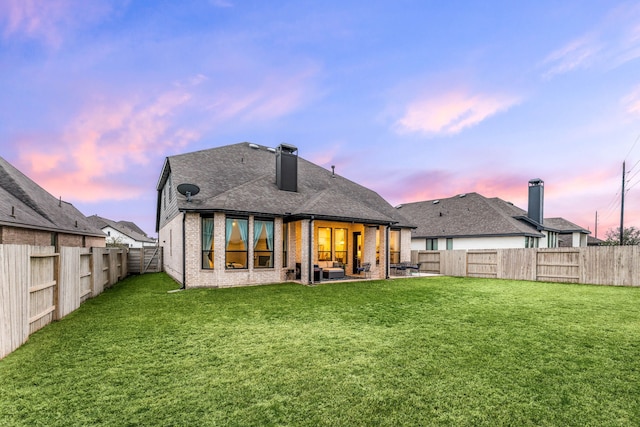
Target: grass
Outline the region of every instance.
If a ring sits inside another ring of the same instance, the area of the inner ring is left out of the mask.
[[[26,344],[0,362],[0,425],[63,426],[299,425],[304,426],[411,425],[496,426],[634,426],[640,423],[640,289],[438,277],[331,284],[311,287],[289,284],[233,289],[202,289],[167,293],[178,286],[164,274],[131,277],[81,306],[76,312],[34,334]]]

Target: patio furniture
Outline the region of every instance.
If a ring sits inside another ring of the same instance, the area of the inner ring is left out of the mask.
[[[365,279],[366,278],[370,278],[371,277],[371,273],[370,269],[371,267],[371,263],[370,263],[366,262],[368,263],[363,263],[362,266],[357,268],[358,275],[359,274],[364,274]]]

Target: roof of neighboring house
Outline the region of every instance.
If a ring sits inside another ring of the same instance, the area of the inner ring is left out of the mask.
[[[86,217],[71,204],[56,198],[26,176],[0,156],[0,225],[28,228],[56,232],[62,232],[72,234],[104,237],[103,233],[89,222]]]
[[[273,149],[245,142],[196,152],[167,157],[158,185],[158,208],[160,208],[160,193],[170,173],[172,178],[171,183],[174,188],[183,183],[196,184],[201,190],[189,203],[183,195],[178,195],[178,208],[183,211],[215,211],[270,215],[288,217],[313,217],[317,219],[347,220],[375,224],[395,224],[402,227],[411,226],[404,217],[377,193],[302,158],[298,156],[297,177],[298,192],[281,191],[276,184],[276,155]],[[158,209],[158,227],[160,209]]]
[[[544,225],[537,224],[527,217],[527,212],[511,203],[498,198],[487,198],[475,192],[463,194],[448,198],[411,203],[400,205],[397,209],[410,221],[418,227],[412,231],[412,237],[425,238],[480,237],[519,236],[544,237],[540,230],[549,230],[559,232],[580,231],[589,232],[561,218],[544,219]]]
[[[155,243],[154,239],[150,238],[143,232],[138,232],[139,228],[134,223],[126,221],[115,221],[101,217],[97,215],[93,215],[87,218],[94,225],[102,230],[108,227],[110,227],[120,233],[125,235],[138,242]],[[128,224],[133,224],[137,230],[132,229]]]

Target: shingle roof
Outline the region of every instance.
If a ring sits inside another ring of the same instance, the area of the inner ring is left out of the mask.
[[[133,224],[135,228],[139,229],[133,222],[119,221],[118,222],[105,218],[101,217],[97,215],[94,215],[87,218],[94,225],[102,230],[107,227],[110,227],[127,236],[138,242],[155,243],[155,240],[146,236],[143,232],[141,233],[131,228],[127,224]]]
[[[395,223],[399,226],[411,226],[404,217],[377,193],[306,160],[298,156],[298,192],[280,191],[276,184],[276,156],[272,149],[254,144],[240,143],[216,148],[168,157],[157,188],[161,190],[170,172],[172,177],[172,187],[184,183],[198,184],[200,191],[189,203],[183,195],[178,198],[179,210],[239,212],[283,216],[313,216],[317,218],[340,219],[379,224]]]
[[[539,237],[543,236],[534,225],[514,218],[520,216],[526,216],[526,212],[514,205],[497,198],[487,198],[477,193],[469,193],[449,198],[404,204],[398,207],[402,214],[418,227],[412,231],[412,237],[426,237],[430,238],[449,237],[494,236],[519,235]]]
[[[32,228],[74,234],[104,237],[103,233],[89,222],[86,217],[71,204],[56,198],[26,176],[0,156],[0,224],[24,228]]]

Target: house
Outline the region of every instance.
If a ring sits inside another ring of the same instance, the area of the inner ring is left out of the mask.
[[[166,158],[157,186],[157,213],[156,230],[159,234],[159,245],[164,247],[164,270],[185,287],[225,287],[272,283],[292,279],[308,284],[335,277],[357,275],[362,264],[372,264],[368,276],[375,278],[388,278],[391,263],[410,260],[411,228],[401,214],[376,193],[298,156],[298,147],[286,144],[273,148],[245,142]]]
[[[44,246],[96,247],[105,247],[105,235],[88,221],[86,217],[71,204],[56,198],[26,176],[0,156],[0,244],[20,244]]]
[[[587,238],[589,231],[562,218],[543,218],[544,198],[544,182],[538,178],[529,182],[528,211],[524,210],[498,198],[487,198],[477,193],[460,194],[450,198],[403,204],[396,208],[417,227],[412,231],[412,250],[526,248],[553,248],[559,246],[560,237],[572,247],[582,247],[587,245]]]
[[[147,236],[139,227],[132,222],[126,221],[115,221],[95,215],[88,217],[91,223],[102,230],[107,236],[107,244],[120,245],[130,248],[134,248],[151,247],[156,246],[156,240]]]

